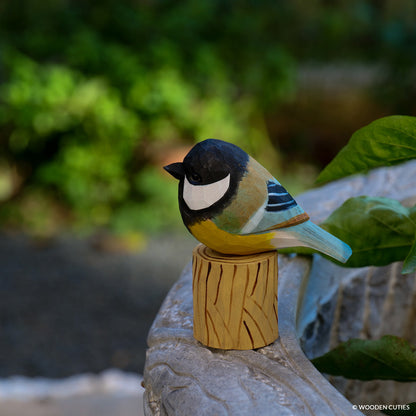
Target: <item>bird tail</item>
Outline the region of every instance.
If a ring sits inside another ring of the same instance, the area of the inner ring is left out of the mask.
[[[309,247],[325,254],[343,263],[345,263],[352,254],[351,248],[345,243],[336,237],[321,228],[309,220],[303,223],[290,227],[276,230],[272,243],[276,249],[280,248],[295,247],[301,246],[305,247]]]

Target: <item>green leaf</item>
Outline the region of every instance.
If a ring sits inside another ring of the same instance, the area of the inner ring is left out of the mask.
[[[383,380],[410,381],[416,381],[416,349],[405,340],[396,336],[386,335],[378,340],[370,340],[352,339],[342,344],[320,357],[313,359],[312,362],[319,371],[332,375],[341,376],[352,379],[367,380],[379,379]]]
[[[403,267],[402,274],[406,274],[411,273],[416,271],[416,235],[412,246],[404,262]]]
[[[403,207],[398,201],[381,197],[370,197],[362,196],[349,199],[339,208],[332,213],[320,226],[351,246],[353,252],[345,267],[361,267],[370,265],[381,266],[397,261],[403,261],[408,255],[413,244],[416,232],[416,209]],[[409,259],[410,268],[413,264],[413,257],[412,254]]]
[[[416,402],[415,402],[403,405],[400,405],[405,407],[405,408],[394,410],[382,410],[382,414],[383,413],[390,416],[416,416]],[[399,405],[392,405],[392,407],[397,406]]]
[[[370,169],[382,166],[389,166],[416,158],[416,117],[406,116],[389,116],[375,121],[355,132],[348,143],[324,169],[317,179],[317,183],[322,183],[337,179],[354,174],[367,171]]]

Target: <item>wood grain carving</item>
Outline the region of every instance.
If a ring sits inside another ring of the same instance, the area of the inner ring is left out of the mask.
[[[216,252],[201,244],[193,250],[193,296],[194,318],[194,337],[203,344],[212,348],[245,350],[259,348],[269,344],[276,340],[278,336],[277,297],[277,283],[278,273],[277,252],[273,251],[243,256],[224,255]]]

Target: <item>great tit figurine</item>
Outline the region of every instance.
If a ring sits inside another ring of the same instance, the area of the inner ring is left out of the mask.
[[[283,248],[303,246],[317,250],[341,262],[346,262],[352,253],[351,247],[313,223],[309,217],[282,185],[261,165],[238,146],[221,140],[208,139],[198,143],[191,149],[182,162],[169,164],[163,168],[179,181],[178,195],[180,212],[185,225],[194,237],[208,247],[220,253],[239,255],[251,254]]]

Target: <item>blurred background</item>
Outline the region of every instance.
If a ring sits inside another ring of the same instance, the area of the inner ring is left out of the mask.
[[[335,0],[286,1],[280,0],[99,0],[18,0],[0,2],[0,357],[0,377],[21,374],[31,376],[63,377],[80,372],[97,372],[112,367],[140,373],[144,364],[145,336],[165,294],[190,258],[194,242],[181,223],[176,201],[177,183],[162,170],[162,165],[181,160],[195,142],[211,137],[228,140],[242,147],[270,169],[294,195],[312,187],[317,174],[347,142],[353,132],[377,118],[394,114],[416,115],[416,4],[410,0]]]

